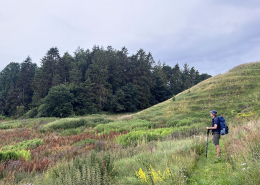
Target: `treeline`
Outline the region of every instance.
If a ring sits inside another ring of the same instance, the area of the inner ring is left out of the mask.
[[[176,94],[210,77],[208,74],[201,74],[193,67],[190,68],[186,63],[182,68],[177,64],[173,67],[159,63],[155,63],[151,53],[147,53],[141,49],[137,53],[130,56],[127,49],[124,47],[120,50],[116,50],[110,46],[105,49],[103,47],[93,46],[92,51],[79,48],[75,51],[73,56],[66,52],[62,57],[59,53],[59,50],[55,47],[50,49],[41,60],[41,66],[39,67],[34,63],[32,63],[31,58],[27,57],[25,61],[21,63],[11,63],[4,68],[0,73],[0,111],[2,115],[9,116],[19,117],[25,114],[29,117],[39,117],[48,116],[65,117],[73,114],[78,115],[90,114],[100,111],[125,112],[132,112],[138,109],[143,109],[166,100]]]

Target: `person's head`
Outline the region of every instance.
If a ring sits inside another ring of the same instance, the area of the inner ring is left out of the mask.
[[[212,118],[216,117],[217,113],[217,111],[213,109],[214,110],[210,111],[210,114]]]

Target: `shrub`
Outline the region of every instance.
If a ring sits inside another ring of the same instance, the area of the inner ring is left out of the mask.
[[[111,121],[103,118],[92,118],[86,119],[82,118],[80,119],[72,118],[68,118],[66,119],[62,119],[48,124],[43,126],[40,130],[42,132],[53,130],[64,129],[75,129],[83,126],[88,128],[90,127],[94,127],[99,124],[105,124]],[[73,131],[71,130],[71,132],[75,132]]]
[[[80,141],[75,143],[74,145],[77,146],[89,144],[90,145],[96,142],[97,140],[86,138],[88,139],[82,140]]]
[[[45,184],[51,184],[55,185],[66,184],[79,184],[83,185],[94,184],[110,184],[112,176],[112,170],[114,166],[114,158],[109,152],[103,153],[97,153],[93,150],[89,155],[81,157],[77,157],[69,162],[64,162],[60,163],[56,166],[48,170],[45,177],[33,183],[38,185]]]
[[[148,142],[153,140],[157,140],[171,134],[173,131],[173,129],[171,128],[165,128],[161,129],[156,129],[144,131],[145,130],[138,131],[134,131],[130,132],[127,134],[118,136],[116,139],[116,141],[124,146],[130,145],[131,144],[136,145],[144,141],[144,142]]]
[[[111,131],[121,132],[125,131],[140,130],[147,130],[152,127],[152,126],[151,122],[144,120],[139,119],[135,119],[133,120],[127,121],[111,122],[113,123],[104,124],[100,124],[95,127],[96,131],[97,129],[98,131],[108,135]]]
[[[23,158],[27,160],[30,160],[31,158],[31,154],[29,150],[28,151],[26,150],[22,150],[18,151],[12,151],[0,152],[0,161],[15,160],[17,160]]]
[[[1,151],[2,149],[2,151],[13,150],[31,149],[38,147],[39,145],[43,145],[43,140],[39,139],[35,139],[33,140],[29,140],[14,144],[15,145],[11,145],[2,147]]]
[[[30,110],[24,115],[26,119],[27,118],[33,118],[37,116],[38,112],[38,108],[36,107]]]
[[[87,122],[85,119],[72,119],[68,118],[70,119],[64,119],[53,122],[43,126],[41,130],[41,132],[52,130],[63,129],[68,129],[75,128],[73,129],[83,126],[85,126]]]
[[[8,129],[19,128],[22,124],[22,122],[17,120],[13,120],[15,121],[8,121],[0,123],[0,129]]]
[[[82,130],[79,128],[75,129],[71,129],[63,130],[62,131],[60,134],[61,136],[65,136],[78,135],[82,133]]]
[[[73,94],[71,94],[68,88],[63,84],[61,85],[52,87],[49,92],[47,96],[44,98],[42,106],[39,112],[42,112],[41,116],[54,117],[66,117],[72,114],[73,112],[73,107],[72,102],[73,98]]]

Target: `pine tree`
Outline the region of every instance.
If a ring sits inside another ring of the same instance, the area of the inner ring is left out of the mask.
[[[198,70],[196,70],[195,75],[195,85],[199,83],[201,80],[200,75]]]
[[[108,59],[105,51],[102,49],[103,50],[96,51],[95,54],[92,59],[92,65],[91,63],[86,73],[86,79],[89,78],[95,85],[96,90],[97,88],[98,101],[99,109],[102,110],[105,106],[107,102],[108,97],[111,96],[111,86],[108,82],[109,75],[108,66]]]
[[[60,76],[60,80],[61,82],[59,83],[65,83],[69,82],[71,67],[72,69],[72,64],[75,64],[74,59],[71,55],[66,52],[59,61],[58,64],[57,68],[58,72],[58,75]]]
[[[194,67],[192,67],[189,72],[190,80],[190,86],[194,86],[195,84],[196,76],[196,72]]]
[[[37,71],[35,76],[33,89],[35,93],[34,94],[35,97],[34,100],[36,104],[38,102],[47,95],[49,91],[52,86],[57,85],[61,82],[58,69],[58,63],[60,62],[60,58],[58,49],[55,47],[53,48],[51,48],[43,58],[41,62],[41,66],[38,71]]]
[[[91,60],[96,50],[96,47],[93,47],[93,52],[91,52],[88,50],[84,51],[84,49],[79,47],[78,47],[76,51],[74,53],[74,59],[75,63],[78,67],[79,71],[80,69],[81,75],[81,82],[83,82],[88,78],[85,78],[86,72],[88,70],[89,66],[90,65],[92,61]]]
[[[6,99],[5,110],[6,114],[10,116],[16,116],[17,111],[17,107],[19,107],[21,105],[20,102],[21,95],[18,90],[19,89],[17,89],[12,85],[8,92]]]
[[[172,96],[171,93],[170,88],[165,85],[161,77],[159,76],[156,77],[156,82],[155,86],[151,89],[152,97],[153,98],[152,101],[153,104],[158,104],[156,103],[162,102],[166,100]]]
[[[21,95],[21,103],[25,108],[27,110],[29,109],[28,105],[32,102],[33,90],[32,88],[33,80],[37,66],[36,64],[31,62],[31,58],[28,56],[25,61],[21,63],[21,70],[18,77],[18,85],[17,85]]]
[[[178,64],[177,63],[173,69],[173,75],[170,80],[170,85],[172,93],[176,95],[177,94],[181,92],[182,90],[182,83],[183,85],[182,78],[182,74],[180,68]]]
[[[150,89],[151,87],[152,75],[151,70],[152,72],[152,66],[154,63],[153,57],[149,52],[146,56],[146,53],[141,48],[137,53],[137,54],[132,56],[131,59],[131,70],[129,76],[132,80],[132,84],[135,85],[140,95],[138,108],[142,109],[146,108],[150,106],[149,100],[151,95]]]
[[[168,65],[163,64],[162,70],[164,73],[166,77],[167,83],[168,86],[170,83],[170,79],[171,79],[173,75],[173,71],[171,67]]]
[[[80,85],[71,84],[69,87],[70,92],[72,93],[74,97],[72,103],[73,107],[73,111],[74,111],[76,115],[82,115],[90,113],[96,113],[97,109],[97,106],[95,101],[97,98],[95,94],[93,89],[94,85],[95,84],[91,83],[90,79],[88,79],[83,83],[78,84]]]
[[[17,108],[17,106],[20,106],[20,101],[18,87],[17,89],[18,78],[20,71],[20,65],[21,64],[12,62],[9,64],[1,71],[0,76],[0,87],[1,97],[0,102],[2,114],[3,113],[7,115],[14,116],[16,112]]]
[[[72,69],[69,73],[70,76],[69,77],[70,82],[76,85],[79,85],[82,79],[82,74],[77,65],[75,64],[74,63]]]

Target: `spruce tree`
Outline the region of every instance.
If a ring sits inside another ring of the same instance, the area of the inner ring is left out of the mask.
[[[28,107],[31,102],[32,102],[33,90],[32,88],[33,80],[37,66],[35,63],[32,63],[31,58],[28,56],[25,61],[21,63],[21,70],[19,74],[18,83],[18,88],[20,92],[21,96],[21,105],[25,107],[25,110],[27,110],[30,108]]]

